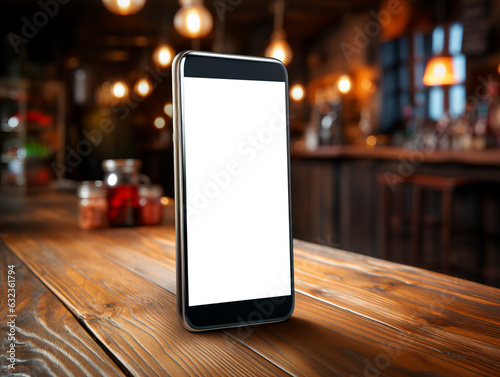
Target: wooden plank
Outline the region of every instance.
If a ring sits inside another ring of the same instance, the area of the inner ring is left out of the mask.
[[[78,322],[71,313],[7,248],[0,240],[0,274],[1,278],[0,295],[2,302],[0,306],[0,315],[1,321],[0,330],[2,334],[1,373],[5,376],[37,375],[80,376],[100,375],[105,376],[125,376],[121,370]],[[7,273],[9,265],[13,265],[15,288],[15,293],[7,291]],[[13,335],[16,341],[9,339],[6,334],[11,330],[8,320],[15,324]],[[10,344],[14,344],[15,354],[14,360],[8,360],[9,356]],[[13,313],[7,303],[7,297],[15,298]],[[16,297],[8,296],[8,293],[15,294]]]
[[[445,375],[452,369],[460,374],[465,370],[470,375],[500,373],[500,290],[430,272],[302,242],[296,240],[296,264],[295,269],[297,296],[296,310],[291,323],[254,328],[243,331],[225,331],[233,338],[253,349],[258,349],[260,354],[295,375],[356,374],[362,369],[385,370],[404,375],[419,367],[421,360],[426,360],[426,365],[431,371]],[[173,234],[160,228],[142,228],[127,239],[127,246],[118,252],[111,251],[108,257],[120,260],[120,255],[130,255],[132,249],[157,262],[156,267],[162,274],[149,271],[148,278],[157,284],[173,291],[173,270],[160,265],[173,265],[174,251]],[[310,342],[309,334],[321,332],[323,341]],[[140,274],[141,262],[132,262],[127,267]],[[104,233],[99,234],[99,242],[109,243],[113,240]],[[277,344],[286,344],[287,350],[276,352]],[[140,246],[142,237],[147,238],[149,243],[146,248]],[[170,278],[155,278],[165,273],[171,274]],[[157,253],[159,244],[164,244],[162,253]],[[333,333],[327,336],[326,324]],[[365,355],[366,362],[359,359],[359,355]],[[317,315],[323,311],[327,319]],[[459,326],[452,323],[457,320],[461,321]],[[303,332],[309,322],[310,330]],[[377,367],[377,362],[386,368]],[[301,334],[298,338],[290,334]],[[389,365],[383,364],[387,358]]]
[[[500,375],[500,290],[479,284],[393,263],[297,241],[295,251],[296,284],[300,291],[341,308],[352,311],[374,322],[394,329],[393,339],[408,345],[417,346],[422,349],[426,365],[430,370],[448,374],[455,369],[459,376],[461,369],[468,370],[468,375]],[[446,362],[452,363],[444,368]],[[421,350],[413,350],[414,354]]]
[[[460,371],[469,363],[476,363],[478,368],[497,370],[499,363],[491,365],[483,362],[490,357],[500,357],[491,344],[499,346],[497,311],[480,309],[473,317],[468,311],[475,309],[475,303],[468,299],[463,306],[466,310],[461,321],[467,324],[466,329],[472,329],[469,333],[459,334],[462,329],[451,326],[438,326],[424,336],[420,335],[424,328],[433,322],[443,306],[454,315],[457,309],[451,294],[456,295],[473,283],[449,278],[415,269],[316,246],[296,241],[298,245],[307,251],[296,250],[296,268],[297,290],[309,296],[318,298],[333,305],[331,316],[345,321],[342,325],[346,330],[348,321],[345,316],[352,317],[352,323],[367,317],[374,323],[365,323],[363,327],[381,326],[379,331],[382,335],[387,327],[393,329],[394,334],[381,337],[363,352],[368,353],[372,350],[374,359],[385,347],[389,350],[394,338],[402,343],[393,351],[417,353],[408,346],[416,344],[423,349],[422,356],[435,371],[442,369],[443,364],[448,369],[455,367]],[[139,274],[174,293],[174,243],[172,230],[155,227],[137,229],[132,232],[124,229],[99,231],[88,244],[93,248],[103,247],[107,250],[106,257]],[[316,355],[318,350],[308,350],[306,345],[297,346],[298,339],[289,342],[304,353],[294,350],[293,356],[277,357],[272,347],[264,347],[267,342],[259,342],[256,348],[254,338],[268,338],[267,329],[262,328],[251,332],[256,334],[253,338],[240,340],[242,332],[225,332],[252,349],[259,349],[259,353],[294,374],[311,375],[310,367],[315,364],[309,355]],[[442,362],[440,353],[436,353],[435,349],[440,349],[442,353],[451,355],[457,352],[455,348],[468,343],[476,345],[473,350],[460,350],[465,354],[460,356],[458,362],[450,366]],[[489,301],[492,309],[498,307],[498,290],[481,286],[480,293],[490,292],[490,296],[482,298]],[[402,279],[407,282],[403,287],[407,289],[391,299],[386,298],[387,292]],[[299,315],[302,304],[308,308],[314,305],[308,298],[298,295],[295,319]],[[392,371],[403,368],[410,361],[403,357],[397,362],[392,362]],[[328,363],[332,355],[327,353],[324,360],[316,361],[321,365],[329,365],[328,373],[335,371],[334,366]],[[367,347],[362,336],[353,347],[352,354],[359,354],[359,347]],[[360,368],[353,360],[343,359],[341,365],[351,365],[351,373]],[[288,329],[278,336],[282,339],[288,339],[288,332],[297,333],[298,329]],[[116,245],[116,238],[123,239],[123,245]],[[330,344],[322,344],[327,349],[337,349]],[[306,323],[312,316],[304,314]],[[356,324],[352,331],[359,333]],[[490,331],[491,336],[484,336]],[[477,329],[485,330],[477,333]],[[482,355],[488,355],[484,360]]]
[[[443,353],[452,355],[462,348],[458,363],[463,368],[469,363],[476,363],[479,369],[483,368],[497,371],[500,362],[484,363],[488,358],[500,360],[500,328],[498,315],[500,308],[500,297],[497,289],[443,276],[429,272],[344,252],[296,241],[296,284],[297,290],[309,296],[318,298],[343,310],[374,321],[388,327],[398,329],[392,337],[385,343],[390,345],[393,338],[409,344],[417,343],[427,350],[433,350],[437,369],[441,364],[441,353],[434,353],[437,348]],[[147,251],[148,257],[166,264],[173,264],[174,246],[171,235],[162,237],[172,243],[163,247],[165,252],[154,256],[150,254],[158,249],[151,244],[146,248],[137,248],[139,253]],[[161,274],[153,272],[149,277],[158,284],[170,290],[175,287],[171,284],[166,284],[165,279],[157,280],[153,277]],[[446,314],[452,318],[460,318],[460,326],[445,325],[447,320],[443,313],[446,309]],[[153,239],[162,239],[161,235],[142,228]],[[431,324],[436,326],[429,334],[421,335]],[[136,270],[140,265],[130,264],[129,268]],[[118,253],[113,253],[110,257],[120,259]],[[103,237],[98,242],[112,242]],[[287,370],[297,373],[291,366],[287,366]],[[134,245],[133,239],[128,239],[128,245]],[[466,344],[473,349],[463,349]],[[375,349],[382,347],[384,343],[380,343]],[[267,357],[273,359],[271,351]],[[163,273],[173,271],[167,268]],[[466,291],[474,287],[474,292]],[[283,364],[283,360],[274,361]],[[120,254],[129,255],[128,251]],[[300,300],[296,305],[300,308]],[[479,295],[480,301],[475,299]]]
[[[142,227],[131,229],[106,229],[90,232],[77,230],[72,218],[70,201],[62,205],[46,200],[27,204],[30,214],[20,214],[3,223],[3,231],[9,231],[8,241],[37,271],[95,331],[96,337],[124,359],[135,352],[149,360],[147,354],[158,355],[156,344],[182,339],[182,345],[174,348],[191,373],[227,373],[233,363],[239,367],[250,368],[244,362],[245,357],[254,357],[260,364],[263,358],[281,369],[269,370],[268,374],[286,371],[290,374],[307,376],[414,375],[418,373],[430,375],[483,376],[500,374],[499,332],[500,290],[413,268],[341,251],[296,241],[296,287],[298,291],[295,312],[291,320],[280,324],[199,334],[190,334],[179,328],[174,313],[175,266],[173,227]],[[135,372],[159,373],[172,360],[155,357],[159,362],[152,371],[143,366],[127,366]],[[215,355],[225,354],[222,364],[207,363],[207,356],[191,349],[193,343]]]
[[[52,291],[56,294],[81,322],[85,324],[93,335],[118,361],[129,374],[136,376],[225,375],[250,376],[288,375],[282,369],[220,332],[197,334],[187,332],[179,324],[176,315],[175,295],[156,285],[105,257],[109,249],[104,244],[97,248],[90,247],[83,241],[94,233],[77,230],[73,222],[64,217],[52,216],[59,211],[57,206],[31,206],[29,215],[18,213],[16,227],[3,222],[2,231],[9,230],[6,241],[12,249]],[[21,226],[23,216],[29,227]],[[120,232],[134,230],[116,229]],[[115,239],[115,243],[121,243],[120,239]]]

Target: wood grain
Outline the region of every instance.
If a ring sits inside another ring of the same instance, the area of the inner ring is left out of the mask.
[[[295,375],[327,375],[341,369],[340,375],[359,372],[357,356],[362,348],[365,355],[371,355],[372,360],[398,354],[397,360],[390,359],[390,373],[411,373],[410,365],[417,369],[423,358],[433,372],[446,375],[455,369],[459,373],[468,369],[470,364],[486,375],[500,372],[500,317],[499,290],[477,284],[482,307],[475,311],[476,298],[459,298],[464,286],[474,286],[474,283],[375,259],[302,242],[296,240],[295,259],[296,289],[298,293],[294,319],[286,324],[267,326],[246,331],[225,331],[236,340],[258,351],[268,359]],[[130,255],[133,249],[144,257],[161,262],[150,268],[147,278],[173,292],[173,269],[162,267],[174,264],[174,250],[173,233],[160,228],[142,228],[125,237],[128,250],[112,251],[107,257],[120,260],[120,255]],[[303,329],[314,332],[311,321],[325,324],[325,319],[316,317],[325,305],[330,314],[331,336],[326,336],[327,332],[323,327],[322,342],[310,342]],[[286,340],[291,353],[301,357],[284,357],[275,351],[277,339]],[[113,243],[112,239],[104,232],[99,234],[99,243]],[[129,268],[142,275],[139,262],[128,264]],[[335,353],[350,341],[353,350],[346,349],[339,355]],[[341,360],[342,369],[330,360]],[[489,363],[483,356],[488,354],[494,358]],[[445,363],[442,358],[443,354],[451,355]],[[352,333],[346,338],[344,334],[348,329]],[[302,334],[297,338],[291,337],[291,334]],[[373,332],[361,333],[366,328]],[[280,330],[275,334],[274,327]]]
[[[401,353],[392,363],[394,367],[410,365],[405,352],[411,352],[414,356],[419,355],[428,369],[446,375],[463,375],[464,371],[469,375],[500,375],[500,293],[498,289],[422,270],[345,252],[297,241],[295,245],[295,261],[297,289],[308,295],[316,297],[337,307],[354,312],[370,320],[373,324],[382,325],[394,332],[387,340],[381,339],[381,344],[400,343]],[[369,338],[376,338],[375,334]]]
[[[174,294],[152,283],[106,257],[109,248],[106,244],[91,242],[94,233],[77,230],[73,221],[64,216],[54,217],[58,207],[42,205],[38,207],[30,207],[30,212],[20,228],[19,222],[26,213],[18,213],[12,227],[3,222],[2,230],[11,229],[5,239],[14,252],[22,258],[45,284],[55,293],[108,352],[113,355],[128,373],[135,376],[167,376],[200,375],[254,376],[287,375],[280,368],[267,361],[256,353],[219,332],[193,334],[184,330],[177,321]],[[116,229],[124,233],[134,231],[129,229]],[[147,260],[143,261],[143,268],[148,269]],[[61,208],[62,215],[69,207]],[[155,261],[150,260],[151,265],[156,265]]]
[[[271,375],[283,373],[300,376],[493,376],[500,375],[500,290],[422,270],[299,241],[295,242],[296,309],[290,321],[278,324],[192,335],[180,328],[175,317],[175,260],[173,224],[151,227],[105,229],[89,232],[76,229],[75,200],[67,196],[47,196],[42,199],[29,199],[20,204],[1,214],[0,231],[9,234],[3,239],[66,304],[78,316],[104,347],[118,359],[132,375],[220,374],[225,375]]]
[[[1,353],[1,371],[3,376],[46,376],[50,375],[63,376],[90,376],[94,375],[119,376],[124,376],[122,371],[91,337],[63,305],[7,248],[0,240],[0,279],[2,283],[0,287],[0,296],[2,300],[0,314],[1,321],[0,330],[2,334]],[[15,313],[8,312],[7,299],[7,269],[8,265],[14,265],[16,289]],[[7,360],[7,355],[11,342],[6,335],[10,328],[6,322],[14,318],[16,327],[15,338],[15,358],[14,369],[7,367],[11,362]],[[9,313],[18,317],[7,317]]]

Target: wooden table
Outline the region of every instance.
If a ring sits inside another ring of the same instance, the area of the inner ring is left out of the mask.
[[[76,198],[67,194],[46,193],[38,196],[20,199],[0,198],[1,320],[2,343],[1,364],[2,375],[117,376],[245,375],[250,376],[292,375],[297,376],[500,376],[500,290],[427,271],[295,240],[296,309],[291,319],[283,323],[255,327],[191,334],[180,327],[175,314],[175,259],[173,223],[167,220],[163,226],[105,229],[93,231],[79,230],[76,223]],[[15,331],[15,370],[8,369],[9,342],[5,336],[8,331],[7,280],[9,265],[14,265],[16,282]]]

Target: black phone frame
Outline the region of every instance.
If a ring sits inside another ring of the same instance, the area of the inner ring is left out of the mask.
[[[289,229],[291,294],[286,296],[272,297],[205,305],[189,306],[187,252],[188,254],[187,229],[187,207],[185,190],[182,190],[182,202],[182,230],[181,235],[184,255],[180,256],[184,262],[182,266],[182,278],[177,280],[177,284],[182,286],[182,290],[177,293],[182,295],[182,308],[179,308],[191,330],[198,331],[260,324],[283,321],[290,317],[294,309],[294,276],[291,198],[290,141],[289,128],[288,74],[285,67],[279,60],[266,58],[252,58],[244,56],[221,54],[206,54],[193,51],[186,51],[179,58],[179,95],[183,96],[182,79],[186,77],[213,78],[243,80],[276,81],[285,83],[286,123],[288,186]],[[179,141],[182,145],[180,155],[182,187],[186,187],[185,140],[181,125],[181,133]]]

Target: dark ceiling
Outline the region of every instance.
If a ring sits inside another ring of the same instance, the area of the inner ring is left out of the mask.
[[[273,31],[273,1],[265,0],[204,0],[205,5],[214,16],[214,28],[208,36],[195,43],[180,36],[172,26],[173,17],[180,6],[177,0],[147,0],[144,8],[137,14],[126,16],[115,15],[108,11],[100,0],[41,0],[46,3],[60,1],[67,4],[60,4],[57,12],[26,44],[26,61],[43,62],[65,61],[70,57],[76,57],[82,63],[99,67],[101,71],[138,66],[162,40],[167,40],[178,51],[195,47],[205,50],[212,50],[219,45],[219,51],[257,55],[262,55]],[[295,54],[301,55],[327,32],[338,28],[344,19],[352,15],[379,9],[381,0],[286,0],[284,27]],[[22,35],[23,24],[41,10],[39,2],[31,0],[1,0],[0,11],[0,29],[3,41],[2,52],[6,55],[12,55],[12,47],[7,37],[10,32]],[[412,0],[413,8],[417,13],[421,3],[434,4],[433,0]]]
[[[100,45],[104,46],[127,48],[137,44],[137,39],[129,37],[144,36],[140,43],[155,46],[162,37],[167,37],[178,50],[190,47],[190,42],[178,35],[172,28],[172,22],[175,12],[180,8],[177,0],[147,0],[145,7],[138,14],[127,16],[115,15],[107,11],[100,0],[69,0],[67,4],[61,5],[57,14],[49,20],[47,26],[43,27],[34,39],[44,43],[61,44],[64,50],[86,50],[91,51]],[[214,17],[215,27],[211,34],[202,40],[202,47],[209,48],[216,37],[216,31],[224,22],[224,39],[229,41],[240,50],[247,49],[254,33],[271,33],[273,20],[272,1],[264,0],[209,0],[204,3]],[[287,0],[284,25],[290,40],[304,41],[319,35],[327,28],[331,28],[350,12],[359,12],[376,9],[381,1],[375,0]],[[2,33],[4,38],[9,31],[20,35],[24,17],[30,20],[40,8],[38,2],[27,0],[2,0],[0,15]]]

